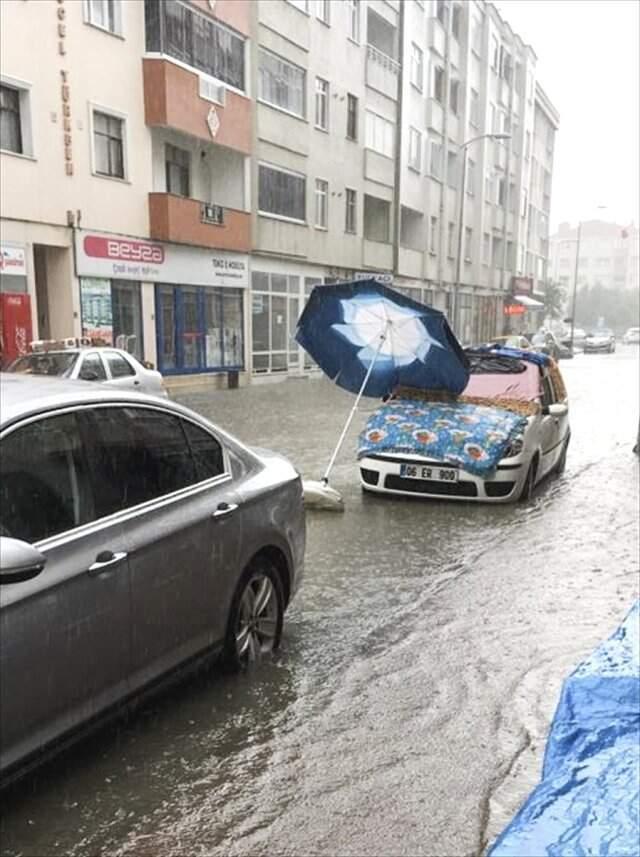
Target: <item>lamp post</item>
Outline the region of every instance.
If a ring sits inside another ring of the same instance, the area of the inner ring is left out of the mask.
[[[457,256],[456,263],[456,286],[454,292],[452,319],[452,324],[455,330],[457,322],[457,299],[458,291],[461,285],[462,263],[462,256],[464,225],[464,203],[466,187],[467,148],[473,143],[483,139],[504,140],[511,139],[511,134],[501,133],[485,133],[466,140],[459,147],[462,153],[462,170],[458,224]]]

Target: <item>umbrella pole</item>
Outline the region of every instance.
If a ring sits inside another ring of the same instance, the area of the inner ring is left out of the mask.
[[[390,323],[388,321],[385,330],[380,337],[380,341],[357,396],[332,455],[324,475],[320,482],[305,482],[303,486],[305,506],[338,511],[343,511],[344,507],[341,495],[328,484],[329,476],[350,426],[383,345],[387,338]]]

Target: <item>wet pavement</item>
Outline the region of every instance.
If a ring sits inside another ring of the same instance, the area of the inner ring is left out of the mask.
[[[379,498],[360,494],[354,462],[355,435],[366,414],[357,419],[331,480],[345,497],[346,513],[309,512],[306,580],[288,615],[283,647],[277,658],[247,676],[227,677],[213,671],[188,679],[119,726],[108,727],[4,795],[0,850],[3,855],[380,855],[478,855],[509,819],[539,774],[546,732],[564,675],[620,622],[638,591],[638,459],[632,452],[638,421],[638,348],[620,347],[614,355],[580,355],[561,364],[571,399],[572,440],[565,474],[544,484],[527,505],[492,506]],[[323,379],[298,379],[232,391],[184,396],[182,400],[250,443],[284,451],[307,477],[320,477],[353,399]]]

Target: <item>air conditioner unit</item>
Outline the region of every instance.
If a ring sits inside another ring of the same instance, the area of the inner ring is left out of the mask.
[[[214,79],[203,75],[199,75],[199,94],[202,99],[224,106],[226,89],[225,86]]]

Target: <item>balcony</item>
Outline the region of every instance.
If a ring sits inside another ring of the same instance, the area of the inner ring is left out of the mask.
[[[392,99],[397,100],[398,95],[399,63],[370,44],[367,46],[366,69],[366,85]]]
[[[208,76],[198,72],[188,70],[166,59],[143,58],[143,71],[145,115],[146,124],[153,127],[173,128],[191,136],[248,154],[251,150],[251,100],[228,89]]]
[[[210,248],[246,252],[250,251],[250,225],[251,217],[249,213],[167,193],[154,193],[149,194],[150,237],[157,240],[196,245]]]
[[[443,106],[434,98],[429,98],[426,103],[426,127],[439,133],[442,133],[444,121]]]
[[[417,250],[404,247],[400,247],[398,255],[398,274],[415,279],[422,279],[423,273],[423,252]]]
[[[444,57],[445,49],[445,37],[444,30],[440,23],[436,18],[432,18],[429,37],[429,48],[441,57]]]
[[[363,263],[366,268],[380,271],[385,270],[391,270],[393,263],[393,249],[391,243],[384,243],[365,239],[363,242]]]

